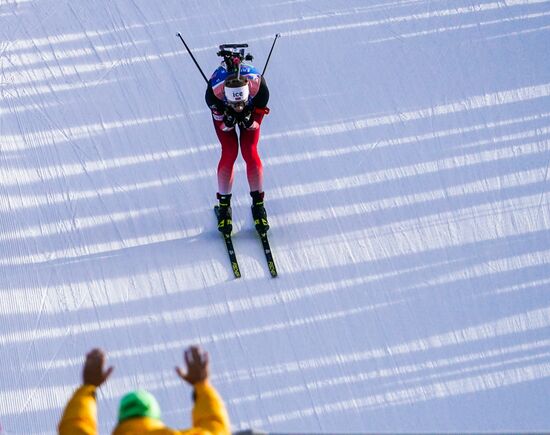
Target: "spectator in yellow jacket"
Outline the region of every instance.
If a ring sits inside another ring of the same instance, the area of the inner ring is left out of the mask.
[[[184,353],[184,360],[188,370],[176,367],[177,375],[193,387],[195,404],[192,413],[193,428],[185,430],[176,430],[168,428],[162,423],[161,418],[160,408],[155,398],[148,392],[141,390],[126,394],[121,400],[118,415],[118,423],[114,430],[112,435],[149,434],[162,435],[199,434],[210,435],[230,435],[230,429],[229,418],[222,400],[214,388],[209,382],[209,365],[208,354],[195,346],[191,346]],[[97,435],[97,418],[96,389],[102,385],[109,377],[113,371],[113,367],[105,368],[105,353],[99,349],[94,349],[87,354],[83,370],[83,385],[76,390],[65,409],[59,425],[59,435]]]

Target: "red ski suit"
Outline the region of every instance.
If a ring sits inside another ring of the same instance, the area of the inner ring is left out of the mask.
[[[265,81],[251,65],[241,64],[241,75],[248,78],[249,84],[250,97],[247,110],[251,111],[255,128],[245,128],[237,124],[233,129],[226,131],[225,125],[223,121],[224,113],[231,110],[225,102],[224,91],[224,79],[229,75],[223,66],[215,71],[208,84],[205,97],[207,105],[211,108],[215,130],[221,145],[221,157],[217,168],[218,193],[224,195],[231,194],[234,176],[234,164],[238,156],[239,146],[246,165],[246,170],[250,191],[263,192],[263,167],[258,152],[258,144],[260,136],[260,126],[265,115],[270,112],[266,106],[269,98],[269,91]],[[238,120],[240,115],[232,111],[232,113]]]
[[[223,120],[216,120],[214,115],[214,124],[216,133],[221,145],[221,157],[219,162],[217,171],[218,185],[218,192],[223,195],[231,193],[234,176],[234,164],[238,156],[239,146],[239,141],[241,153],[246,163],[246,170],[249,187],[251,192],[256,191],[263,192],[263,168],[261,160],[258,153],[258,144],[260,136],[260,127],[262,120],[268,109],[255,108],[253,113],[254,121],[258,123],[258,128],[254,129],[247,129],[242,127],[236,127],[228,132],[223,130],[224,125]],[[240,135],[237,134],[237,128],[240,130]]]

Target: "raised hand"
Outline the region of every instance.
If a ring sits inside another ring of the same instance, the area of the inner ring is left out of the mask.
[[[100,349],[95,348],[91,350],[86,356],[86,360],[83,369],[83,383],[87,385],[93,385],[97,387],[101,386],[106,381],[113,371],[114,367],[110,367],[106,370],[104,370],[105,358],[105,353]]]
[[[197,346],[190,346],[184,353],[184,360],[187,367],[186,371],[179,367],[176,367],[176,371],[179,377],[191,385],[207,380],[209,376],[209,357],[207,352],[203,351]]]

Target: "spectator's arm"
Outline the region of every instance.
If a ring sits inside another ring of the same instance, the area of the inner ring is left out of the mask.
[[[224,403],[216,390],[206,380],[195,385],[195,405],[192,414],[193,427],[207,430],[213,434],[220,435],[229,435],[231,432],[229,418]]]
[[[176,366],[177,375],[189,384],[193,386],[195,404],[192,413],[193,428],[205,430],[214,435],[230,435],[230,425],[227,412],[222,400],[215,389],[208,383],[209,375],[209,360],[208,353],[204,352],[197,346],[190,346],[184,353],[184,360],[187,367],[186,371]]]
[[[100,349],[92,349],[86,356],[82,374],[83,384],[73,395],[66,407],[58,427],[60,435],[97,435],[97,416],[96,389],[106,381],[113,371],[113,367],[109,367],[106,371],[104,368],[105,360],[105,353]]]
[[[97,407],[95,395],[96,387],[92,385],[84,385],[77,389],[65,408],[62,418],[59,424],[59,435],[97,435]]]

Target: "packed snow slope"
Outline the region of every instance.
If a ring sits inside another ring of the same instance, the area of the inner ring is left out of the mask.
[[[549,210],[550,112],[550,2],[546,0],[271,0],[267,1],[9,0],[0,3],[1,130],[0,177],[0,432],[7,434],[52,434],[68,397],[79,383],[84,354],[95,345],[105,349],[115,372],[98,396],[101,435],[111,433],[122,393],[142,387],[157,395],[167,425],[190,426],[191,392],[175,375],[173,367],[182,363],[182,348],[199,342],[211,354],[213,382],[227,403],[234,431],[251,427],[272,432],[549,431],[548,392],[550,388],[550,214]],[[266,204],[272,225],[271,242],[281,276],[271,280],[251,221],[250,202],[242,158],[238,162],[234,192],[235,243],[244,278],[233,279],[222,239],[216,231],[213,210],[219,147],[204,99],[205,82],[176,36],[180,31],[207,75],[218,65],[218,44],[248,42],[258,68],[263,68],[275,33],[281,33],[265,76],[271,91],[271,114],[264,120],[260,147],[265,169]]]

